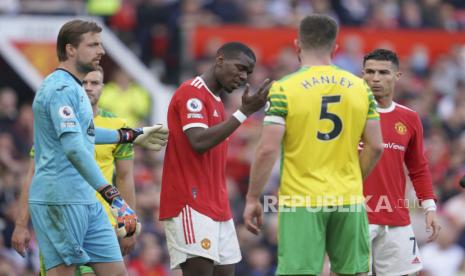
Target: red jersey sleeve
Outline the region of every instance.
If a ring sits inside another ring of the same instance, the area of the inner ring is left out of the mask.
[[[433,190],[432,185],[432,180],[428,165],[428,163],[424,153],[423,142],[423,128],[419,116],[415,112],[411,119],[412,126],[414,129],[414,133],[412,138],[409,143],[405,156],[405,163],[409,173],[410,178],[414,187],[417,197],[420,201],[428,199],[432,199],[436,200]]]
[[[205,99],[200,92],[198,88],[185,84],[178,92],[178,97],[176,101],[176,108],[178,112],[182,127],[183,131],[193,127],[197,127],[208,128],[208,119],[205,101]]]

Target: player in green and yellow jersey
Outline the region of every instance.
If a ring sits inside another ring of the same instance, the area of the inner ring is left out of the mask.
[[[132,208],[135,208],[135,193],[133,175],[133,161],[134,153],[132,144],[101,144],[95,146],[95,151],[94,155],[98,165],[108,183],[113,183],[113,177],[115,174],[115,183],[123,197]],[[116,117],[112,114],[98,108],[98,101],[102,91],[103,85],[103,71],[100,67],[98,70],[88,73],[83,80],[83,86],[90,100],[92,106],[94,117],[94,123],[96,127],[103,127],[109,129],[117,129],[128,127],[125,120]],[[12,239],[13,245],[18,252],[23,255],[30,239],[30,235],[27,227],[29,219],[29,214],[27,202],[29,188],[34,170],[34,148],[32,148],[30,153],[31,159],[30,166],[23,187],[20,198],[20,204],[24,208],[20,208],[20,212],[15,223],[15,228]],[[119,240],[122,253],[126,255],[134,249],[136,239],[135,235]],[[111,223],[115,228],[116,220],[110,211],[110,207],[97,191],[96,196],[104,207]],[[90,266],[79,266],[75,275],[90,275],[95,274]],[[44,267],[41,260],[41,275],[46,275]]]
[[[369,247],[368,224],[364,203],[362,180],[371,170],[381,155],[383,149],[378,115],[372,93],[363,80],[331,64],[331,56],[335,49],[335,41],[338,30],[336,22],[327,16],[311,15],[301,21],[297,43],[302,69],[274,83],[270,92],[263,129],[252,167],[250,184],[244,212],[244,219],[247,227],[251,232],[258,234],[262,219],[263,211],[259,198],[277,157],[281,151],[281,175],[279,193],[278,275],[318,275],[322,269],[325,252],[329,255],[332,274],[362,275],[369,271]],[[365,144],[359,155],[358,146],[361,141]]]

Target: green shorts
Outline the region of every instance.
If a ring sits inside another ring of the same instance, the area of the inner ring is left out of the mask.
[[[360,204],[343,206],[314,208],[298,207],[294,209],[288,208],[279,212],[278,260],[277,275],[308,274],[318,275],[322,270],[325,252],[329,255],[332,271],[339,274],[351,274],[369,272],[370,255],[368,221],[364,205]]]

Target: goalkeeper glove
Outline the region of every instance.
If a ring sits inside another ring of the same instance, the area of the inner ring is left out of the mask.
[[[107,201],[110,206],[111,211],[112,215],[116,218],[117,224],[116,231],[118,238],[131,237],[134,233],[137,237],[141,230],[141,225],[136,214],[129,206],[120,195],[120,194],[116,187],[108,185],[99,190],[99,192],[106,201]]]
[[[118,130],[120,137],[119,143],[133,143],[148,149],[157,151],[161,150],[162,147],[166,145],[168,134],[168,129],[161,124],[157,124],[152,126],[134,129],[128,128],[122,128]]]

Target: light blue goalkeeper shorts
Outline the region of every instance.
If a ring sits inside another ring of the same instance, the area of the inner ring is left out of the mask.
[[[42,253],[46,271],[61,264],[72,265],[80,265],[88,263],[111,262],[118,262],[123,260],[116,235],[101,204],[100,203],[68,205],[50,205],[31,203],[29,205],[31,217],[41,253]]]

